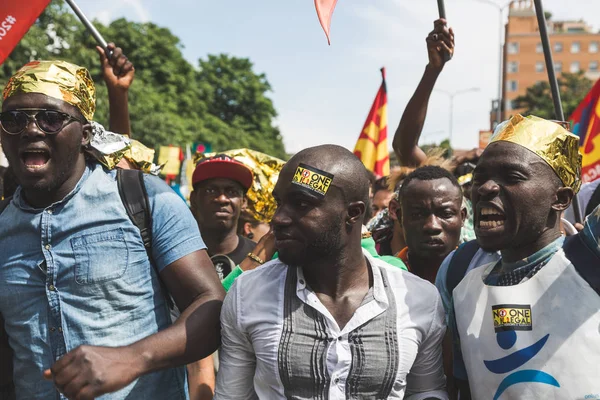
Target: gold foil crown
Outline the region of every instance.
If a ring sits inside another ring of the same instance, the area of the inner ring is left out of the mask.
[[[18,93],[40,93],[66,102],[78,108],[82,114],[90,122],[94,117],[96,93],[95,86],[87,69],[64,61],[32,61],[21,68],[15,75],[11,77],[3,93],[4,100]]]
[[[579,190],[581,185],[582,157],[579,151],[579,138],[557,123],[533,116],[524,117],[520,115],[516,115],[508,121],[500,125],[490,140],[490,144],[499,141],[506,141],[520,145],[535,153],[547,163],[556,173],[566,187],[571,187],[576,194]]]

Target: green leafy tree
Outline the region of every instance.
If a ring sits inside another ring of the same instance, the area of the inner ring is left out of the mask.
[[[195,141],[210,142],[216,151],[245,147],[265,152],[278,157],[285,157],[284,147],[278,129],[272,125],[276,114],[272,101],[266,96],[271,89],[264,74],[254,74],[250,60],[220,55],[209,55],[207,60],[200,60],[200,69],[196,68],[183,57],[181,41],[170,30],[152,23],[134,23],[121,18],[106,26],[94,20],[95,26],[107,40],[116,42],[135,65],[136,77],[129,94],[132,131],[135,138],[152,147],[163,145],[183,145]],[[94,120],[108,126],[108,99],[107,90],[102,79],[95,41],[62,0],[54,0],[47,8],[0,68],[0,84],[4,85],[10,76],[25,63],[35,59],[61,59],[84,66],[89,69],[97,88],[97,110]]]
[[[535,84],[527,89],[526,94],[518,97],[513,102],[514,109],[524,109],[523,115],[533,115],[547,119],[556,119],[549,82],[543,81]],[[576,73],[564,73],[558,79],[562,105],[565,117],[567,120],[586,95],[592,88],[593,82],[588,79],[584,76],[584,72]]]
[[[197,78],[203,98],[208,106],[208,112],[217,117],[229,125],[248,134],[245,140],[248,144],[255,143],[260,146],[259,150],[282,157],[285,153],[279,129],[272,125],[272,121],[277,115],[272,102],[265,94],[271,91],[271,87],[264,74],[257,74],[252,71],[253,65],[249,59],[233,57],[224,54],[219,55],[209,55],[207,60],[199,60],[200,69],[197,73]]]

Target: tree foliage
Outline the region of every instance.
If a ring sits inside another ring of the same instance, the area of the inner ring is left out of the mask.
[[[136,67],[136,77],[129,94],[132,131],[134,136],[149,146],[180,145],[196,141],[211,143],[214,150],[219,151],[234,148],[246,147],[284,158],[285,153],[280,132],[273,124],[276,113],[273,103],[266,95],[272,90],[264,74],[255,74],[251,60],[224,55],[208,55],[206,59],[200,59],[198,69],[183,58],[181,41],[167,29],[152,23],[137,23],[118,18],[107,27],[95,20],[95,25],[104,37],[120,46]],[[94,40],[77,18],[72,14],[62,0],[54,0],[0,68],[0,84],[4,85],[10,76],[25,63],[37,59],[59,59],[69,61],[89,69],[97,89],[97,110],[94,120],[108,126],[108,100],[106,88],[102,80],[100,66]]]
[[[547,119],[556,119],[549,82],[543,81],[535,84],[527,89],[526,94],[518,97],[513,102],[514,109],[524,109],[523,115],[533,115]],[[564,73],[558,79],[561,98],[565,119],[569,117],[592,88],[593,82],[588,79],[584,76],[584,72],[576,73]]]

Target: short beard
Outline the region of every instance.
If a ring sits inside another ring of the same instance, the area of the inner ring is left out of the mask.
[[[295,255],[291,255],[287,258],[285,254],[280,254],[280,260],[292,267],[302,267],[316,261],[320,261],[324,259],[331,259],[332,257],[340,252],[341,240],[342,218],[340,214],[332,224],[331,224],[329,229],[322,231],[318,237],[306,246],[300,254]]]

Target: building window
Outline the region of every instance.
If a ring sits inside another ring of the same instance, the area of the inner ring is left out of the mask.
[[[543,47],[541,42],[539,43],[537,43],[536,48],[536,52],[539,53],[543,53]]]
[[[516,92],[518,89],[518,82],[513,80],[509,80],[511,81],[508,81],[508,91],[511,92]]]
[[[591,61],[589,65],[589,72],[598,72],[599,63],[596,61]]]
[[[600,44],[596,41],[592,42],[590,42],[589,47],[589,53],[598,53],[599,45]]]
[[[505,111],[510,111],[514,110],[514,105],[512,100],[506,100],[505,103]]]
[[[537,63],[536,61],[535,68],[536,72],[541,73],[539,72],[544,72],[544,63],[539,61]]]
[[[576,73],[580,71],[580,63],[578,62],[572,62],[570,68],[570,72],[572,73]]]
[[[518,54],[519,52],[519,43],[515,42],[510,42],[512,43],[508,43],[508,53],[511,54]]]
[[[555,72],[560,73],[561,73],[563,68],[562,63],[563,62],[555,62],[554,65]]]
[[[554,45],[554,52],[555,52],[559,53],[563,51],[563,46],[562,42],[556,42]]]
[[[571,45],[571,53],[576,54],[580,52],[580,42],[573,42]]]
[[[519,66],[518,62],[509,62],[508,65],[508,73],[518,73],[518,66]]]

